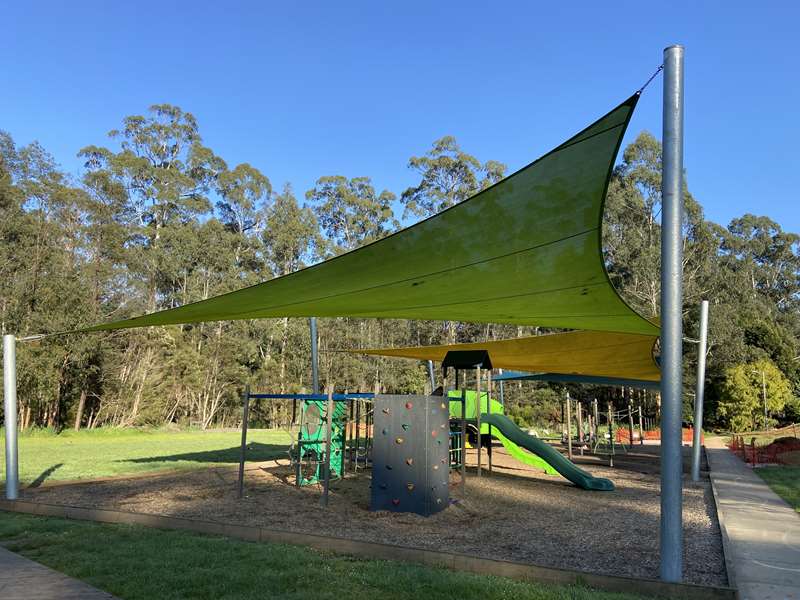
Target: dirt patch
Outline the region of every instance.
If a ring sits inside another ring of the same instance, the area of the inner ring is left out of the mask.
[[[236,471],[225,467],[153,477],[106,481],[24,490],[24,499],[48,503],[121,510],[225,522],[469,554],[606,574],[658,578],[659,510],[658,447],[644,446],[627,455],[615,456],[615,469],[608,468],[605,457],[576,457],[576,461],[597,476],[610,478],[617,485],[614,492],[593,492],[581,490],[560,477],[547,476],[512,459],[498,446],[494,447],[494,474],[477,479],[473,470],[468,474],[466,491],[460,486],[458,473],[451,477],[451,507],[431,517],[369,511],[369,470],[332,484],[329,507],[321,508],[319,487],[295,488],[292,473],[286,460],[248,466],[245,498],[236,498]],[[696,484],[686,480],[684,486],[685,577],[688,582],[713,585],[727,584],[720,534],[709,483],[706,479]]]

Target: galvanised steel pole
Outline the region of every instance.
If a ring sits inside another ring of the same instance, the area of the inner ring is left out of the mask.
[[[708,308],[709,304],[707,300],[703,300],[701,304],[700,317],[696,389],[693,428],[693,442],[691,476],[693,481],[699,481],[700,477],[701,439],[703,421],[704,399],[704,384],[706,360],[707,344]]]
[[[5,430],[5,458],[6,476],[5,487],[6,499],[13,500],[18,498],[19,483],[18,468],[17,413],[16,351],[16,335],[5,334],[3,338],[3,375]]]
[[[684,51],[683,46],[675,45],[664,49],[663,136],[662,177],[661,288],[661,362],[662,374],[661,385],[662,407],[661,440],[661,508],[660,531],[660,574],[662,581],[679,582],[682,578],[682,448],[681,427],[682,405],[682,226],[683,201],[682,197],[683,153],[683,103]]]
[[[431,389],[431,395],[433,394],[436,388],[435,384],[434,367],[432,360],[428,360],[427,363],[428,373],[430,381]],[[446,392],[445,395],[446,397]]]
[[[318,339],[317,324],[317,317],[310,317],[309,321],[311,344],[312,389],[313,394],[320,394],[319,379]]]

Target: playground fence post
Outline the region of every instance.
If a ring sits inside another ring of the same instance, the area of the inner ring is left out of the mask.
[[[579,450],[582,457],[584,453],[583,445],[584,447],[584,435],[583,428],[582,409],[582,405],[580,401],[576,401],[576,410],[577,424],[578,434]]]
[[[245,463],[249,414],[250,394],[250,385],[247,383],[243,397],[243,403],[242,426],[241,439],[240,456],[238,478],[238,499],[243,497],[244,473]]]
[[[631,450],[633,448],[634,440],[634,429],[633,410],[633,406],[631,401],[629,401],[628,408],[628,414],[629,436],[629,445]]]
[[[568,457],[571,461],[573,458],[572,440],[571,431],[571,415],[572,409],[570,397],[567,391],[566,398],[566,408],[565,412],[566,416],[567,443],[568,451]]]
[[[608,429],[610,449],[609,454],[609,467],[613,467],[614,446],[613,427],[613,420],[612,403],[608,402],[607,414],[608,418]]]
[[[642,416],[642,408],[640,404],[638,407],[638,424],[640,440],[640,445],[644,445],[644,436]]]
[[[699,335],[694,415],[691,475],[693,481],[699,481],[700,477],[701,439],[703,423],[705,366],[706,360],[708,311],[709,302],[704,299],[701,303],[699,330]]]
[[[332,435],[332,424],[334,408],[333,395],[333,387],[329,385],[327,393],[326,426],[326,447],[325,452],[324,475],[322,502],[323,506],[328,506],[329,494],[330,474]]]

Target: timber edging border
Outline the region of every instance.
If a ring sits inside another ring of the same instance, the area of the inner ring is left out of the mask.
[[[310,534],[200,520],[132,512],[39,503],[21,500],[0,500],[0,510],[43,516],[108,523],[137,525],[154,528],[191,531],[199,533],[225,536],[253,542],[279,543],[304,546],[316,549],[368,559],[404,561],[482,575],[492,575],[532,582],[568,585],[582,585],[604,591],[635,593],[672,599],[697,600],[737,600],[737,594],[734,588],[681,583],[671,583],[650,579],[607,575],[500,560],[483,558],[460,554]]]

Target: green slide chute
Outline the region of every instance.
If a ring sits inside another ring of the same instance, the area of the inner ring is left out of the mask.
[[[492,397],[490,406],[488,394],[484,392],[481,396],[481,434],[488,434],[491,424],[491,434],[501,442],[513,458],[536,468],[541,468],[548,474],[559,474],[583,489],[601,491],[611,491],[615,488],[611,480],[595,477],[578,467],[550,445],[526,433],[504,414],[504,406]],[[449,405],[451,418],[461,418],[462,405],[460,400],[462,392],[458,390],[451,390],[448,395],[450,399]],[[466,390],[466,419],[475,419],[475,414],[477,393],[473,390]],[[491,406],[490,414],[486,410]]]
[[[492,435],[501,442],[511,456],[518,461],[533,467],[541,469],[548,475],[559,475],[558,471],[546,461],[542,458],[536,455],[526,451],[503,434],[497,427],[492,430]]]
[[[544,460],[561,475],[579,487],[587,490],[604,491],[614,491],[614,485],[610,480],[603,478],[597,478],[581,469],[548,444],[524,432],[504,414],[481,414],[482,423],[490,424],[516,444],[539,456]]]

